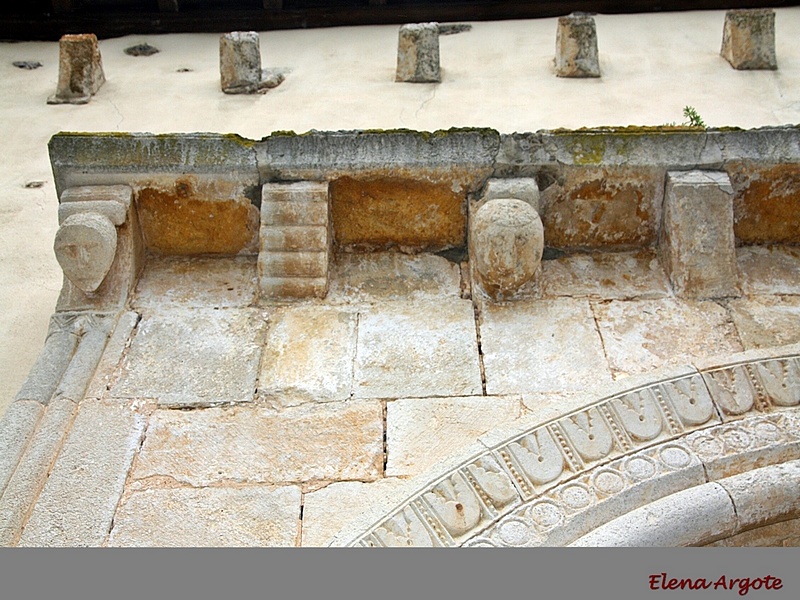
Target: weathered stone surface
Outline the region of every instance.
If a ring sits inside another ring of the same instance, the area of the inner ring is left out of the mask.
[[[93,34],[69,34],[61,37],[59,41],[59,76],[56,94],[47,99],[48,104],[86,104],[105,81],[97,37]]]
[[[482,203],[493,199],[510,198],[521,200],[529,204],[535,211],[539,212],[539,203],[540,195],[538,185],[534,178],[492,178],[487,181],[482,194],[480,200],[473,209],[479,208]]]
[[[354,374],[354,396],[358,398],[387,398],[457,396],[480,395],[482,388],[473,308],[471,302],[458,299],[412,303],[412,302],[383,305],[378,309],[360,312]]]
[[[759,157],[755,156],[745,161],[737,161],[726,167],[735,192],[734,201],[734,229],[737,242],[745,245],[778,244],[800,244],[800,166],[797,161],[790,161],[785,164],[758,164]],[[768,150],[759,142],[753,150]],[[787,154],[784,149],[780,154]]]
[[[351,393],[353,365],[356,345],[357,314],[351,312],[317,306],[279,309],[269,320],[269,330],[264,348],[259,381],[258,396],[277,406],[286,406],[309,402],[323,402],[348,399]]]
[[[101,546],[107,537],[130,468],[145,428],[145,417],[130,404],[89,399],[81,403],[72,427],[29,518],[19,542],[19,546]]]
[[[56,314],[51,317],[49,331],[43,347],[28,376],[16,396],[15,400],[34,400],[44,404],[49,403],[61,379],[71,360],[80,338],[73,332],[71,326],[63,324],[63,316]]]
[[[474,441],[481,435],[493,428],[521,417],[521,404],[519,398],[509,397],[473,397],[469,398],[449,398],[403,399],[387,402],[387,476],[411,476],[420,474]]]
[[[800,248],[789,246],[746,246],[737,248],[737,262],[742,292],[747,295],[762,295],[783,294],[800,295]]]
[[[524,287],[534,279],[539,270],[543,250],[544,234],[540,216],[529,204],[521,200],[507,198],[490,200],[481,206],[470,220],[469,252],[473,273],[482,289],[495,301],[513,298],[523,294]]]
[[[169,177],[155,178],[150,182],[135,186],[136,199],[143,235],[148,248],[156,254],[170,255],[255,253],[257,247],[259,216],[258,208],[253,205],[241,183],[218,177],[200,177],[192,175],[185,175],[175,178]]]
[[[795,460],[784,464],[772,465],[723,479],[718,482],[730,496],[735,507],[739,530],[757,526],[764,525],[777,520],[800,516],[800,499],[797,494],[800,487],[800,461]]]
[[[257,291],[256,278],[256,256],[239,256],[237,257],[155,257],[150,259],[137,284],[132,304],[133,308],[155,308],[163,305],[192,307],[215,306],[222,308],[239,307],[247,307],[255,301]]]
[[[603,160],[604,142],[593,137],[576,139],[570,148],[575,164],[584,166],[564,168],[558,180],[541,192],[540,212],[544,227],[546,247],[587,249],[622,250],[652,245],[657,239],[657,227],[664,190],[664,172],[661,168],[599,167],[592,166]]]
[[[122,133],[116,134],[60,133],[51,137],[48,147],[53,168],[57,193],[61,194],[70,187],[96,185],[124,184],[136,189],[145,189],[154,185],[161,190],[173,191],[165,200],[169,203],[182,203],[181,198],[194,194],[200,199],[231,199],[241,195],[249,198],[258,196],[259,181],[255,150],[252,142],[233,134],[186,133],[176,134]]]
[[[373,178],[418,179],[423,176],[444,181],[452,187],[454,180],[465,190],[478,190],[492,173],[500,136],[494,129],[452,129],[432,132],[420,132],[404,130],[368,131],[311,132],[301,135],[291,133],[276,133],[256,144],[255,148],[260,175],[263,181],[295,181],[299,180],[332,181],[340,177],[349,177],[364,180]],[[385,183],[374,191],[380,194],[387,190]]]
[[[354,481],[333,483],[324,488],[304,495],[303,502],[302,547],[316,547],[323,546],[343,527],[363,513],[366,505],[371,505],[379,502],[385,497],[392,497],[393,492],[400,489],[406,484],[405,480],[397,478],[387,478],[368,483]]]
[[[736,529],[736,515],[730,497],[718,483],[708,483],[663,498],[616,519],[577,540],[572,546],[637,547],[676,547],[692,545],[730,535]]]
[[[340,248],[370,251],[392,249],[415,251],[437,251],[465,245],[466,236],[466,188],[451,179],[429,181],[425,178],[381,177],[366,179],[343,177],[330,182],[331,214],[335,243]]]
[[[95,212],[107,217],[116,226],[122,225],[125,221],[133,199],[133,191],[128,185],[99,185],[95,186],[84,186],[68,188],[60,195],[59,214],[59,225],[70,216],[78,212]]]
[[[298,537],[301,493],[298,487],[287,486],[278,488],[260,487],[191,489],[193,488],[151,489],[135,493],[118,510],[114,520],[114,527],[108,541],[108,546],[155,547],[269,547],[295,546]]]
[[[586,300],[559,299],[519,302],[507,305],[486,306],[481,316],[480,331],[486,379],[486,390],[489,395],[584,391],[604,382],[611,382],[611,377],[589,304]]]
[[[110,334],[117,321],[117,315],[89,315],[83,315],[84,324],[80,325],[81,340],[54,393],[54,398],[67,398],[77,402],[81,401],[104,351]]]
[[[122,365],[120,376],[110,391],[110,397],[127,398],[157,398],[160,404],[175,406],[198,406],[222,403],[251,401],[254,395],[266,318],[260,311],[249,309],[223,309],[190,309],[163,310],[144,315]]]
[[[35,430],[37,424],[44,410],[43,404],[35,401],[15,401],[9,406],[0,419],[0,464],[0,498],[2,496],[7,484],[15,470]]]
[[[432,83],[441,82],[439,47],[439,23],[432,23],[408,24],[401,26],[399,31],[396,76],[395,80],[399,82]]]
[[[777,62],[775,48],[775,12],[771,9],[745,9],[743,10],[727,10],[725,17],[721,54],[735,69],[744,70],[777,69]]]
[[[47,479],[49,472],[72,422],[78,406],[69,399],[56,399],[49,404],[41,418],[26,449],[0,499],[0,546],[10,546],[17,542],[30,507],[35,501]]]
[[[335,262],[331,265],[330,286],[327,301],[336,303],[371,302],[382,302],[396,300],[419,300],[429,298],[460,297],[460,277],[459,266],[442,257],[426,254],[410,255],[394,252],[379,252],[366,254],[342,253],[337,256]]]
[[[800,342],[800,299],[796,296],[787,296],[783,297],[766,297],[732,300],[728,305],[737,330],[745,349],[766,348]]]
[[[645,372],[662,366],[683,364],[700,357],[742,351],[742,347],[727,311],[712,301],[684,301],[668,298],[653,300],[643,300],[593,303],[593,308],[611,369],[616,377]]]
[[[573,14],[559,18],[557,30],[555,63],[557,77],[600,77],[596,28],[594,18],[590,16]]]
[[[784,521],[760,527],[719,540],[708,545],[714,547],[800,547],[800,519],[793,519],[788,521]]]
[[[156,476],[165,476],[195,486],[205,486],[221,482],[244,483],[269,483],[342,480],[346,479],[375,480],[383,474],[383,419],[381,403],[363,401],[320,405],[312,404],[289,408],[279,412],[260,406],[240,406],[189,411],[158,410],[151,418],[144,443],[133,470],[133,478],[140,479]]]
[[[110,388],[112,379],[116,373],[116,369],[126,348],[131,335],[139,320],[139,315],[134,312],[125,312],[120,315],[115,328],[108,340],[102,355],[97,365],[93,378],[89,383],[85,392],[86,398],[99,398],[104,396]]]
[[[738,295],[738,283],[733,222],[732,188],[728,176],[723,172],[699,171],[668,172],[666,184],[660,248],[667,272],[676,294],[689,298],[708,298]]]
[[[222,91],[229,94],[256,93],[259,89],[262,76],[259,34],[254,31],[241,31],[228,33],[220,37],[219,49],[220,55],[220,75]]]
[[[579,297],[584,296],[605,299],[656,298],[669,296],[669,285],[663,268],[656,253],[649,249],[628,252],[602,253],[582,253],[569,255],[542,262],[542,274],[539,279],[543,297]]]

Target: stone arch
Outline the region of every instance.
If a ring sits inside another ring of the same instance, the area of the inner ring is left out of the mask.
[[[635,386],[620,381],[618,390],[567,415],[508,434],[485,435],[482,444],[449,464],[388,509],[343,529],[331,544],[369,547],[392,546],[497,547],[591,545],[694,545],[707,543],[800,515],[800,344],[771,350],[750,352],[663,375],[655,375]],[[648,517],[660,510],[683,516],[657,526],[645,526]],[[694,521],[711,515],[711,530],[693,527]]]

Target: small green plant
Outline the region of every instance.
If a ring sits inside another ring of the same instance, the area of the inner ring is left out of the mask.
[[[683,114],[687,121],[682,124],[694,127],[700,127],[705,128],[706,124],[697,112],[695,108],[687,105],[683,110]]]

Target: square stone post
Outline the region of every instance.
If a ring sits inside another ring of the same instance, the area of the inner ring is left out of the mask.
[[[48,104],[86,104],[102,85],[105,80],[97,37],[93,34],[63,35],[59,42],[59,76],[56,94],[47,99]]]
[[[714,298],[738,295],[738,281],[733,224],[733,191],[728,175],[723,172],[703,171],[667,172],[660,244],[661,255],[674,290],[678,296],[688,298]]]
[[[220,39],[220,67],[221,87],[223,92],[230,94],[255,93],[259,91],[262,75],[259,36],[257,32],[233,32],[223,35]]]
[[[775,12],[771,9],[742,9],[727,11],[725,18],[721,54],[736,70],[777,70],[777,62],[775,48]]]
[[[597,37],[595,21],[592,16],[571,14],[567,16],[559,18],[557,30],[555,64],[557,76],[569,78],[588,78],[601,76],[599,64]]]
[[[396,78],[396,82],[437,83],[441,81],[439,47],[439,28],[438,23],[409,24],[400,27],[399,33]]]

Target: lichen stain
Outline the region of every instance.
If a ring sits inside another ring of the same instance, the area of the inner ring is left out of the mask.
[[[385,176],[366,179],[343,177],[330,182],[331,210],[335,243],[340,248],[354,251],[401,249],[405,251],[436,251],[464,245],[466,238],[466,191],[452,181],[429,181],[400,177]]]
[[[234,183],[217,181],[203,182],[191,177],[181,177],[172,182],[147,185],[136,190],[136,200],[140,216],[143,235],[149,250],[157,254],[169,255],[224,254],[232,255],[255,250],[258,222],[258,211]]]
[[[730,175],[735,192],[734,201],[734,231],[738,243],[743,245],[777,243],[784,244],[800,244],[800,166],[787,164],[760,169],[751,165],[731,169]]]
[[[656,238],[655,219],[652,208],[656,185],[645,177],[626,174],[593,173],[569,178],[573,180],[561,186],[554,186],[542,216],[544,226],[546,246],[558,248],[609,248],[640,247],[652,244]]]

